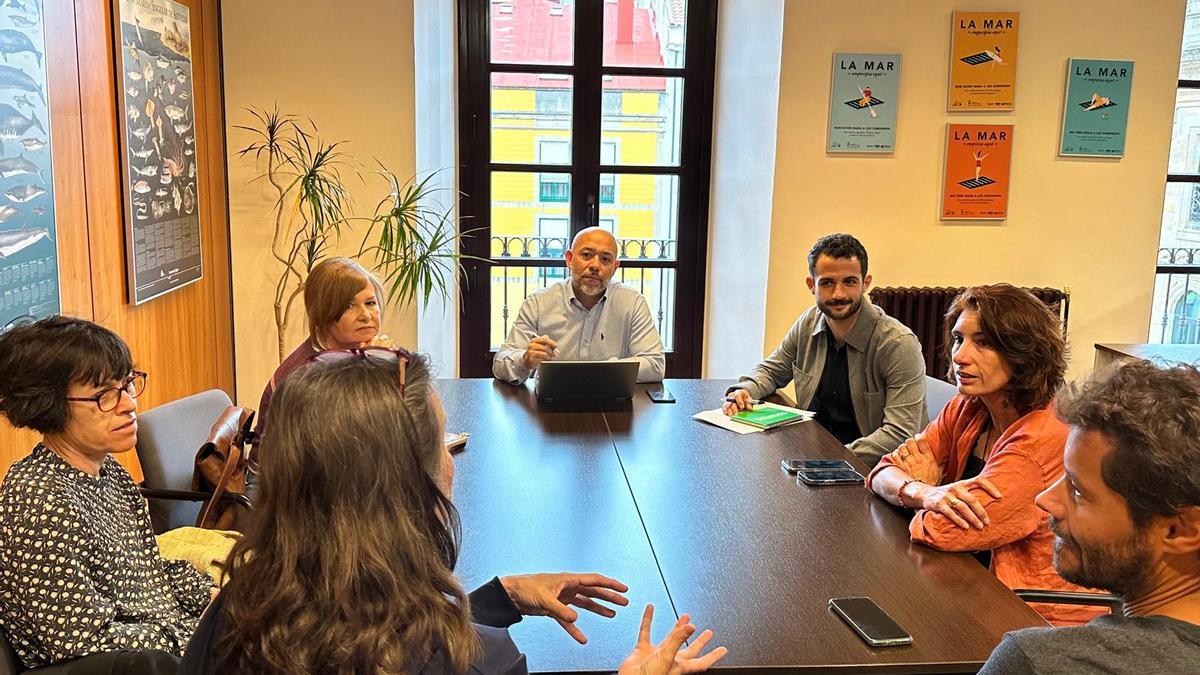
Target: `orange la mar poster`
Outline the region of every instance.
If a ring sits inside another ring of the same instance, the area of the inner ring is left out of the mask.
[[[972,111],[987,110],[1010,111],[1014,109],[1019,19],[1019,12],[954,12],[952,16],[952,36],[949,81],[948,111]]]
[[[1006,219],[1010,182],[1011,154],[1014,125],[973,124],[948,124],[941,215],[942,220],[1002,220]]]

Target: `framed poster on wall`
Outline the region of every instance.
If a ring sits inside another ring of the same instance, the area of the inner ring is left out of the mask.
[[[1064,103],[1063,121],[1059,154],[1066,156],[1122,157],[1124,153],[1134,66],[1133,61],[1083,59],[1071,58],[1068,62],[1067,82]]]
[[[171,0],[121,0],[118,4],[119,64],[122,75],[117,80],[121,89],[118,97],[123,141],[122,166],[125,189],[126,261],[130,301],[139,304],[199,280],[202,276],[194,103],[189,8]]]
[[[901,67],[901,54],[834,53],[832,67],[829,122],[827,137],[827,153],[894,153]]]
[[[942,196],[941,215],[942,220],[1006,220],[1010,183],[1011,155],[1013,135],[1013,125],[965,124],[948,124]]]
[[[61,307],[50,127],[44,15],[40,2],[8,2],[0,13],[0,332],[60,312]]]
[[[1019,12],[953,12],[952,17],[952,33],[949,75],[948,111],[979,111],[983,110],[1012,111],[1014,107],[1018,45]]]

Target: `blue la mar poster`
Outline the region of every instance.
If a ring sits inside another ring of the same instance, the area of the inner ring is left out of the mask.
[[[1068,63],[1067,85],[1064,103],[1063,124],[1059,155],[1123,157],[1130,106],[1134,62],[1125,60],[1072,59]]]
[[[901,67],[901,54],[833,53],[830,107],[827,141],[827,153],[894,153]]]

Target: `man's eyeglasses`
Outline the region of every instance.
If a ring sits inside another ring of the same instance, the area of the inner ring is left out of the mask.
[[[117,408],[120,403],[122,393],[126,393],[132,398],[139,396],[145,389],[147,378],[147,373],[134,370],[121,386],[106,389],[91,397],[66,397],[67,401],[94,402],[101,412],[108,412]]]
[[[403,396],[406,382],[406,367],[411,357],[411,353],[406,350],[384,347],[367,347],[352,349],[335,349],[322,351],[309,358],[309,362],[331,363],[352,358],[359,358],[378,363],[396,364],[398,373],[398,385]]]

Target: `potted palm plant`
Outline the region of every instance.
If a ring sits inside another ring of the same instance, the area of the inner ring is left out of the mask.
[[[435,297],[445,298],[450,291],[452,278],[461,270],[461,257],[457,250],[453,205],[439,205],[433,194],[440,190],[433,181],[434,175],[404,180],[381,163],[368,177],[384,183],[385,193],[370,216],[353,216],[344,174],[350,172],[362,176],[354,159],[343,151],[344,141],[325,141],[312,121],[281,113],[276,105],[271,109],[248,107],[252,122],[234,127],[253,134],[253,140],[237,153],[242,157],[252,157],[261,171],[259,179],[266,180],[276,194],[271,254],[281,267],[274,291],[274,316],[279,360],[285,356],[285,329],[311,270],[340,238],[344,229],[362,227],[363,233],[357,256],[368,259],[384,280],[388,304],[401,305],[417,299],[426,304]]]

